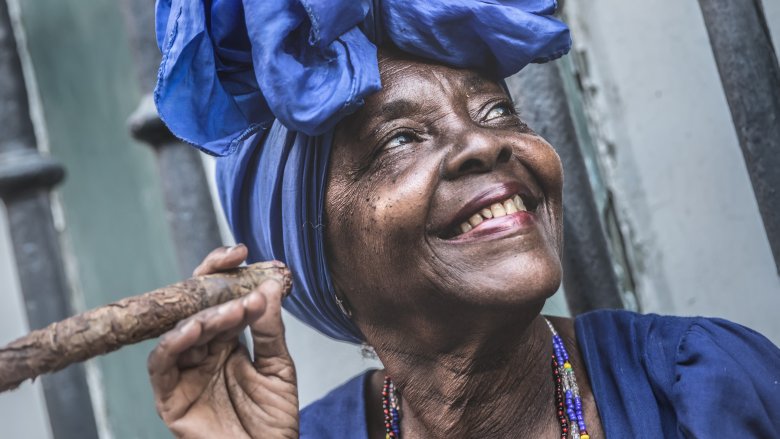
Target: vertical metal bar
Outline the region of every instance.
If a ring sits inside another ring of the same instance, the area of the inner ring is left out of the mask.
[[[564,225],[563,284],[569,306],[573,315],[597,308],[623,308],[621,296],[598,210],[596,205],[583,156],[580,150],[575,126],[570,110],[558,62],[530,65],[514,77],[508,80],[510,90],[519,103],[521,115],[526,123],[554,146],[561,158],[564,169]]]
[[[211,196],[202,162],[197,150],[175,138],[160,120],[150,95],[145,97],[129,121],[131,132],[135,138],[154,147],[161,178],[169,225],[174,242],[180,276],[188,277],[205,256],[222,242]],[[137,75],[142,88],[150,90],[155,86],[156,73],[159,67],[160,55],[154,36],[153,20],[154,0],[123,0],[122,5],[138,68]]]
[[[780,69],[760,0],[698,0],[700,5],[727,100],[769,242],[778,272],[780,273]]]
[[[158,117],[149,95],[129,121],[133,136],[151,146],[155,152],[160,175],[168,222],[174,242],[179,273],[180,277],[189,277],[194,269],[210,251],[222,244],[213,204],[200,154],[195,148],[176,139]]]
[[[58,235],[54,226],[48,191],[64,177],[64,169],[51,159],[40,155],[37,150],[32,122],[29,115],[28,98],[7,5],[4,0],[0,0],[0,127],[0,195],[6,207],[14,254],[30,327],[35,329],[69,316],[71,312],[68,298],[69,288],[63,265]],[[54,437],[58,439],[98,438],[98,434],[84,369],[82,365],[74,365],[59,372],[41,378],[49,417]]]

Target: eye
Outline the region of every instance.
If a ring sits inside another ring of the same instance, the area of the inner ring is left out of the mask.
[[[508,104],[504,103],[500,103],[492,108],[485,117],[484,120],[488,121],[502,117],[508,116],[512,114],[512,109]]]
[[[403,132],[396,135],[389,139],[385,145],[385,149],[390,149],[394,148],[410,143],[414,142],[416,140],[414,134],[407,132]]]

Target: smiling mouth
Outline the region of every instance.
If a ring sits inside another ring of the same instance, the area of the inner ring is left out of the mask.
[[[505,229],[509,219],[519,219],[516,217],[531,217],[539,203],[536,199],[530,196],[521,194],[516,194],[499,202],[495,202],[482,207],[468,216],[466,220],[451,228],[442,238],[447,239],[454,239],[459,238],[466,234],[474,234],[468,232],[486,232],[494,228]]]

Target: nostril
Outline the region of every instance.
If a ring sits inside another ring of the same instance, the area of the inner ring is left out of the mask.
[[[481,160],[477,159],[468,159],[459,166],[458,170],[460,174],[464,174],[483,169],[485,167]]]
[[[510,161],[512,154],[511,150],[512,149],[504,147],[506,148],[502,148],[497,158],[497,163],[505,163]]]

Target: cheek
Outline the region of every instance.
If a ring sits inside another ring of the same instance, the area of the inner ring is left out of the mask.
[[[550,201],[551,217],[551,225],[554,229],[549,231],[555,240],[555,248],[559,256],[562,254],[563,221],[563,167],[560,157],[552,147],[549,147],[547,161],[549,164],[545,169],[548,185],[547,190]]]
[[[546,225],[547,232],[553,243],[558,255],[562,250],[562,232],[563,220],[562,216],[563,208],[563,167],[560,157],[553,147],[541,137],[534,135],[531,141],[530,148],[523,148],[519,151],[515,151],[521,161],[525,161],[534,165],[530,167],[534,170],[536,180],[540,183],[545,195],[549,220]]]
[[[549,143],[539,136],[534,136],[532,148],[526,151],[520,152],[519,155],[523,160],[528,160],[534,163],[533,169],[538,173],[537,177],[539,182],[542,184],[547,195],[556,199],[560,199],[562,194],[563,180],[563,169],[560,157],[553,147]]]
[[[374,179],[368,198],[369,202],[359,208],[358,214],[373,232],[369,238],[381,251],[378,256],[388,260],[382,262],[400,264],[406,260],[420,248],[420,240],[424,237],[433,186],[432,174],[421,169],[408,169],[402,172]]]
[[[335,279],[340,278],[349,282],[350,287],[360,285],[364,288],[386,282],[393,276],[397,279],[401,273],[408,272],[409,268],[419,264],[419,258],[415,256],[421,249],[426,223],[435,174],[424,170],[407,168],[396,172],[378,172],[359,181],[334,181],[329,185],[326,201],[326,235],[329,263]],[[370,269],[365,267],[381,267],[381,269]]]

